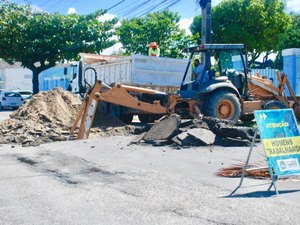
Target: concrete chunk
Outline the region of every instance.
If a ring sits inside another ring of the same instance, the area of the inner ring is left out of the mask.
[[[165,140],[171,138],[177,130],[177,129],[180,124],[181,119],[179,115],[173,114],[155,123],[145,135],[143,139],[146,141]]]
[[[202,144],[209,145],[214,144],[216,136],[212,131],[206,129],[200,128],[194,128],[192,129],[191,129],[187,132],[189,136],[191,136],[197,139],[204,143]]]
[[[189,136],[187,132],[182,132],[184,133],[179,134],[172,138],[172,141],[178,145],[183,146],[183,147],[186,146],[198,146],[202,144],[202,142],[199,142],[196,140],[191,136]]]

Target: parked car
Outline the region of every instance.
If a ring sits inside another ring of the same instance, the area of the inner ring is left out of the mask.
[[[32,97],[32,92],[28,90],[14,90],[14,92],[16,92],[20,93],[23,99],[26,100],[33,98]]]
[[[24,100],[21,95],[20,93],[9,91],[1,91],[0,94],[0,109],[5,108],[3,107],[7,107],[18,108],[20,106],[24,104]]]

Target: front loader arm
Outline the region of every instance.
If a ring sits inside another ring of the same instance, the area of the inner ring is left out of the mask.
[[[102,82],[98,80],[92,89],[87,95],[83,102],[80,110],[74,122],[70,131],[71,136],[74,132],[80,120],[81,120],[78,134],[76,139],[87,139],[89,135],[90,130],[92,126],[96,111],[99,101],[103,101],[135,109],[154,114],[167,114],[168,112],[167,108],[162,106],[161,105],[159,100],[153,102],[153,104],[144,102],[139,100],[128,93],[128,91],[131,91],[140,93],[153,94],[153,95],[157,93],[156,91],[147,89],[117,84],[110,88],[102,92],[101,93]]]

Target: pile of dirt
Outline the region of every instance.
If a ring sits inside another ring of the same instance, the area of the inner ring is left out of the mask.
[[[65,141],[69,135],[69,131],[73,123],[81,105],[81,101],[79,97],[71,93],[60,88],[57,88],[52,90],[44,92],[41,92],[33,96],[31,100],[19,108],[18,110],[11,114],[10,118],[4,121],[0,125],[0,143],[5,144],[9,143],[14,144],[21,144],[24,146],[33,146],[48,142],[59,141]],[[117,119],[108,115],[105,116],[101,115],[98,120],[95,121],[98,128],[93,128],[91,132],[94,135],[102,136],[117,135],[124,135],[132,132],[133,128],[127,127]]]
[[[23,146],[36,145],[47,142],[66,140],[66,136],[69,134],[69,130],[81,104],[80,99],[71,93],[59,88],[45,92],[41,92],[33,96],[31,100],[23,105],[18,110],[11,114],[10,119],[3,121],[0,125],[0,143],[22,143]]]

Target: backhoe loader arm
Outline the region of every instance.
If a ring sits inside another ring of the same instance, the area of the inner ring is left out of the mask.
[[[159,100],[153,102],[153,104],[144,102],[139,100],[128,93],[130,91],[141,93],[150,94],[155,95],[157,92],[153,90],[117,84],[110,88],[102,92],[101,93],[102,82],[98,80],[83,101],[81,108],[74,122],[70,131],[71,136],[74,132],[80,120],[81,120],[78,134],[76,139],[87,139],[89,135],[90,130],[92,126],[96,111],[99,101],[103,101],[135,109],[154,114],[168,114],[168,108],[162,106]]]

